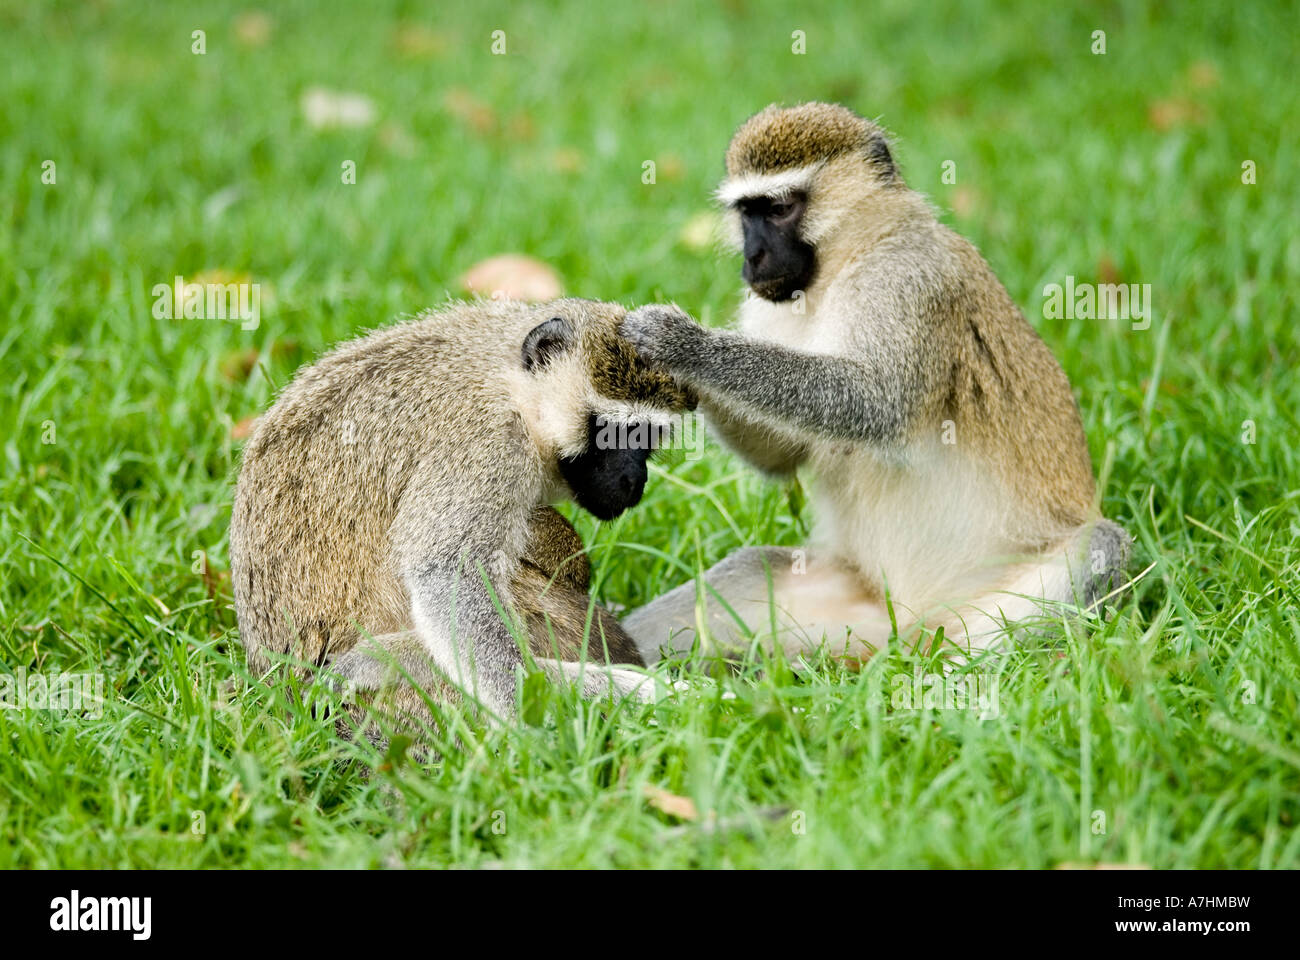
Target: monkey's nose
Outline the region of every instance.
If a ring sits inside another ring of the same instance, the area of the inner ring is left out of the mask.
[[[638,503],[644,491],[645,477],[638,471],[629,471],[622,474],[618,480],[618,488],[621,499],[630,505]]]

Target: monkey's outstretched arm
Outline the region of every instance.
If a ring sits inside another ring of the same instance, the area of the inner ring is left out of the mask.
[[[497,609],[512,610],[511,581],[527,538],[531,510],[529,489],[519,489],[521,480],[532,472],[515,424],[505,423],[483,438],[481,448],[468,454],[461,473],[447,471],[443,456],[431,453],[407,482],[390,530],[394,563],[411,601],[411,624],[435,670],[470,693],[501,718],[511,718],[515,711],[516,669],[524,660],[510,628]]]
[[[517,641],[493,600],[482,572],[497,591],[497,600],[503,610],[512,612],[514,598],[505,586],[512,581],[503,552],[498,550],[483,561],[481,550],[465,550],[459,576],[449,575],[440,562],[408,576],[416,630],[436,667],[461,687],[469,690],[500,717],[512,718],[515,714],[517,669],[525,665],[519,642],[528,643],[526,626],[520,623],[520,637]],[[644,701],[652,701],[657,693],[653,680],[636,671],[604,665],[596,653],[591,664],[539,658],[535,662],[554,682],[580,682],[583,697],[595,699],[612,693]]]
[[[524,665],[524,654],[502,611],[513,617],[519,610],[514,593],[517,572],[530,541],[531,501],[538,491],[519,486],[536,468],[518,451],[526,449],[506,425],[504,434],[485,440],[482,447],[491,457],[467,464],[464,472],[450,478],[439,471],[436,457],[420,468],[407,486],[392,528],[394,559],[410,596],[412,625],[419,644],[400,634],[387,635],[337,663],[335,673],[358,682],[386,675],[367,661],[396,659],[419,685],[436,673],[468,691],[501,719],[515,716],[517,669]],[[638,697],[653,696],[654,688],[643,675],[591,664],[583,675],[583,693],[628,692],[639,685]],[[540,666],[555,679],[573,680],[577,665],[538,660]]]
[[[492,599],[491,584],[503,609],[510,610],[509,575],[487,551],[470,546],[458,557],[435,556],[405,573],[412,604],[412,616],[417,634],[436,668],[502,718],[512,718],[515,711],[516,667],[523,665],[523,657],[510,630]]]
[[[700,326],[681,311],[670,307],[646,307],[628,314],[621,330],[647,362],[660,365],[705,395],[749,408],[798,430],[840,440],[886,443],[899,439],[907,425],[913,391],[908,388],[906,358],[876,355],[863,359],[801,352],[748,338],[733,332],[709,330]]]

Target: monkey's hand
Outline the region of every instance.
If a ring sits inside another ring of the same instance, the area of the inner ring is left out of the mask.
[[[629,312],[622,321],[619,333],[632,344],[638,355],[647,364],[672,370],[678,358],[688,355],[708,337],[708,332],[676,305],[652,304]]]

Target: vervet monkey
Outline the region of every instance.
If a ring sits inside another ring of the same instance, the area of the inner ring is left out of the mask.
[[[693,398],[666,375],[647,369],[615,331],[626,310],[616,304],[563,300],[539,305],[499,300],[454,304],[344,344],[298,373],[259,422],[244,451],[230,527],[232,580],[241,639],[254,672],[267,670],[270,654],[287,654],[370,691],[383,685],[393,659],[419,686],[440,686],[440,674],[470,692],[497,717],[513,716],[521,651],[496,605],[523,618],[530,650],[549,675],[566,681],[582,677],[584,695],[653,696],[653,686],[641,672],[578,663],[588,638],[588,569],[577,534],[548,504],[567,496],[601,519],[613,518],[641,499],[656,430],[627,430],[622,446],[600,443],[606,424],[664,423],[662,411],[693,407]],[[639,664],[640,658],[611,615],[596,607],[588,651],[593,660]]]
[[[626,317],[621,328],[646,361],[697,390],[709,426],[743,457],[773,475],[810,471],[816,535],[808,551],[769,547],[741,549],[704,574],[705,589],[686,583],[623,620],[647,660],[689,649],[697,633],[697,604],[718,651],[731,654],[748,645],[751,631],[774,637],[792,657],[826,642],[832,653],[860,660],[881,647],[894,633],[913,642],[942,626],[944,639],[968,652],[988,647],[1005,634],[1005,624],[1053,614],[1065,604],[1089,607],[1122,582],[1131,544],[1126,532],[1098,514],[1094,479],[1081,419],[1064,372],[974,246],[938,221],[926,198],[906,187],[881,128],[841,106],[811,103],[791,108],[768,107],[741,126],[726,152],[727,176],[718,191],[752,296],[740,307],[738,332],[705,329],[676,308],[651,308]]]

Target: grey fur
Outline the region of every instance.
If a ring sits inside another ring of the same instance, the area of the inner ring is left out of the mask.
[[[625,334],[648,362],[657,363],[718,401],[758,411],[801,434],[813,434],[829,439],[889,445],[901,439],[912,401],[906,358],[883,351],[856,358],[802,353],[772,344],[755,341],[728,331],[707,331],[678,309],[664,307],[642,311],[635,326],[625,326]]]
[[[387,688],[398,665],[438,699],[455,698],[454,686],[466,689],[496,717],[510,717],[516,708],[516,678],[526,662],[516,632],[548,674],[568,681],[578,676],[549,655],[640,663],[635,647],[608,612],[588,604],[589,568],[573,528],[546,504],[567,494],[555,461],[586,444],[587,415],[616,403],[592,385],[596,380],[650,406],[680,404],[682,394],[664,375],[627,368],[636,355],[611,356],[622,306],[568,299],[538,306],[509,301],[456,304],[342,345],[297,375],[258,424],[244,452],[230,529],[232,578],[241,638],[252,669],[262,673],[279,654],[298,661],[303,674],[330,661],[334,674],[363,692]],[[591,667],[582,689],[650,696],[639,672]],[[523,345],[530,332],[547,323],[578,334],[538,348],[539,363],[525,364]],[[418,697],[398,698],[419,714]]]
[[[1101,519],[1093,526],[1087,537],[1087,550],[1077,560],[1072,572],[1072,578],[1075,584],[1081,586],[1079,601],[1081,607],[1091,609],[1110,594],[1122,588],[1132,552],[1133,538],[1120,526],[1111,520]]]

